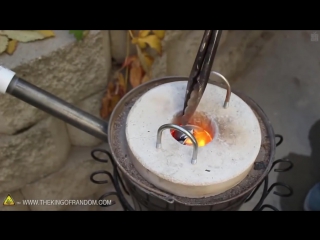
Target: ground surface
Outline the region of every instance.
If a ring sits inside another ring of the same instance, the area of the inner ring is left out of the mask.
[[[294,167],[290,172],[277,174],[275,173],[270,174],[270,183],[277,180],[285,183],[291,186],[294,191],[294,195],[289,198],[280,198],[272,194],[268,197],[266,202],[271,204],[283,210],[302,210],[304,198],[310,188],[318,181],[320,181],[320,156],[319,152],[320,146],[320,96],[319,92],[320,88],[320,41],[312,41],[311,37],[312,31],[276,31],[274,36],[263,49],[252,64],[247,69],[245,73],[230,82],[233,88],[244,92],[252,98],[263,108],[274,128],[275,132],[284,136],[284,141],[282,145],[277,148],[276,159],[287,157],[294,163]],[[254,200],[241,208],[246,211],[254,206],[259,196],[258,193]],[[309,138],[309,131],[312,138],[312,150],[311,148]]]

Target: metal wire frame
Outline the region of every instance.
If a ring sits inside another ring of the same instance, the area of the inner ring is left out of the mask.
[[[121,205],[125,211],[136,211],[129,203],[125,198],[124,193],[130,196],[129,192],[126,188],[122,180],[117,167],[111,153],[110,153],[104,149],[95,149],[90,153],[93,159],[99,162],[107,163],[110,161],[113,167],[113,174],[105,170],[97,171],[91,174],[90,179],[93,183],[100,184],[107,184],[110,180],[113,185],[116,191],[108,192],[102,195],[98,200],[102,200],[108,197],[113,195],[117,197]],[[263,181],[258,185],[245,201],[245,203],[249,202],[255,195],[263,183],[263,189],[261,197],[258,202],[252,210],[253,211],[262,211],[265,209],[269,209],[275,211],[279,211],[277,208],[269,204],[264,204],[264,202],[271,192],[276,195],[280,197],[290,197],[293,193],[293,189],[289,186],[283,183],[279,182],[273,183],[269,188],[269,179],[267,175]],[[293,164],[290,160],[286,159],[279,159],[274,161],[268,173],[268,174],[273,170],[280,173],[289,171],[293,168]],[[109,180],[95,180],[96,175],[107,175]],[[275,146],[278,147],[283,141],[283,137],[276,133],[275,137],[279,139]],[[287,164],[287,167],[280,169],[278,168],[274,169],[276,165],[282,163]],[[109,157],[105,159],[96,156],[97,153],[103,153]],[[116,203],[114,200],[111,204],[107,205],[99,205],[102,207],[110,207]],[[282,188],[282,191],[272,191],[276,188]]]

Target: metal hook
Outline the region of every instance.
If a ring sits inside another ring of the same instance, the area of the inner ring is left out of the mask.
[[[279,182],[277,183],[275,183],[270,186],[268,190],[267,189],[268,194],[276,187],[282,187],[286,189],[287,189],[288,193],[281,193],[274,191],[273,194],[274,194],[281,197],[288,197],[292,195],[293,191],[289,186],[283,183]]]
[[[134,210],[127,201],[123,195],[120,188],[119,181],[120,183],[122,182],[120,177],[119,176],[116,168],[114,168],[114,174],[113,172],[114,178],[110,172],[102,170],[103,171],[97,171],[91,174],[90,176],[90,180],[95,183],[97,184],[101,184],[108,183],[108,181],[106,180],[99,181],[94,179],[94,175],[95,176],[99,174],[103,174],[108,175],[116,191],[117,192],[109,192],[103,195],[98,199],[101,200],[111,195],[116,195],[118,198],[120,202],[120,203],[125,210],[134,211]],[[125,192],[127,191],[124,187],[124,185],[122,186]],[[105,205],[99,205],[102,207],[108,207]],[[107,205],[110,206],[112,205]]]
[[[226,108],[230,107],[229,106],[230,99],[231,95],[231,88],[230,84],[226,78],[221,74],[217,72],[213,71],[211,71],[211,74],[213,74],[220,77],[225,82],[227,87],[227,91],[223,107]]]
[[[98,201],[103,200],[108,197],[111,196],[117,196],[118,200],[119,198],[119,197],[117,193],[115,192],[108,192],[110,193],[103,194],[98,200]],[[98,206],[103,207],[109,207],[115,204],[116,204],[116,202],[112,200],[111,204],[105,205],[101,204]]]
[[[191,161],[192,164],[196,164],[197,160],[198,150],[198,145],[197,141],[193,135],[188,131],[182,127],[174,124],[167,124],[160,126],[157,133],[157,137],[156,148],[159,149],[161,148],[161,144],[162,132],[167,129],[173,129],[183,133],[184,134],[189,137],[193,144],[193,153]]]
[[[108,163],[109,159],[110,160],[113,167],[116,171],[118,168],[118,166],[116,165],[112,156],[109,152],[103,149],[94,149],[91,153],[92,158],[97,161],[99,162]],[[111,176],[109,172],[105,171],[98,171],[96,172],[92,173],[90,177],[91,181],[97,184],[109,183],[108,182],[107,180],[103,181],[97,181],[93,179],[94,176],[98,174],[107,174],[110,178],[111,180]],[[106,154],[108,157],[108,159],[103,159],[96,156],[95,154],[100,152]],[[119,176],[119,181],[122,187],[126,194],[130,195],[123,182],[121,178]],[[117,172],[118,174],[118,171]]]
[[[287,168],[279,169],[274,169],[274,172],[284,172],[288,171],[293,168],[294,165],[293,164],[290,160],[286,159],[279,159],[275,161],[274,162],[272,165],[270,170],[268,171],[271,172],[271,171],[275,166],[276,165],[280,163],[284,163],[288,164],[288,167]]]
[[[274,206],[267,204],[265,204],[261,206],[258,210],[259,211],[261,211],[265,209],[266,208],[268,208],[274,211],[280,211],[275,207]]]
[[[108,163],[111,158],[110,157],[110,156],[109,152],[103,149],[94,149],[91,153],[91,157],[95,160],[99,162]],[[104,159],[100,158],[95,155],[96,153],[100,153],[98,152],[106,154],[109,158],[109,159]]]
[[[110,179],[112,179],[112,175],[107,171],[101,170],[102,171],[97,171],[93,173],[90,175],[90,179],[93,183],[100,184],[105,184],[109,182],[108,180],[100,180],[102,181],[96,180],[94,178],[95,176],[101,174],[108,175]]]
[[[283,136],[279,134],[275,134],[275,138],[279,138],[279,140],[276,144],[276,148],[277,147],[283,142]]]

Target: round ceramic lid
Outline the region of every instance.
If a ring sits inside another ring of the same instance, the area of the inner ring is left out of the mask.
[[[215,131],[213,140],[206,145],[198,148],[197,163],[191,165],[191,159],[193,152],[193,146],[182,145],[172,137],[170,130],[164,130],[161,139],[161,149],[156,149],[157,132],[160,126],[171,123],[175,115],[182,111],[187,81],[178,81],[158,86],[150,90],[138,99],[131,109],[127,119],[126,130],[126,136],[134,166],[145,179],[161,189],[179,196],[196,198],[215,195],[228,190],[243,180],[251,169],[260,149],[261,141],[260,125],[252,109],[240,98],[236,94],[231,94],[229,108],[223,108],[226,90],[215,85],[208,84],[197,110],[197,112],[205,114],[212,123]]]

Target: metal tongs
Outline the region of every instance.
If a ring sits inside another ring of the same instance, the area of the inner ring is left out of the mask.
[[[216,53],[219,43],[220,38],[223,30],[205,30],[205,32],[200,46],[192,69],[190,75],[186,91],[182,119],[182,125],[186,125],[196,110],[206,88]]]

